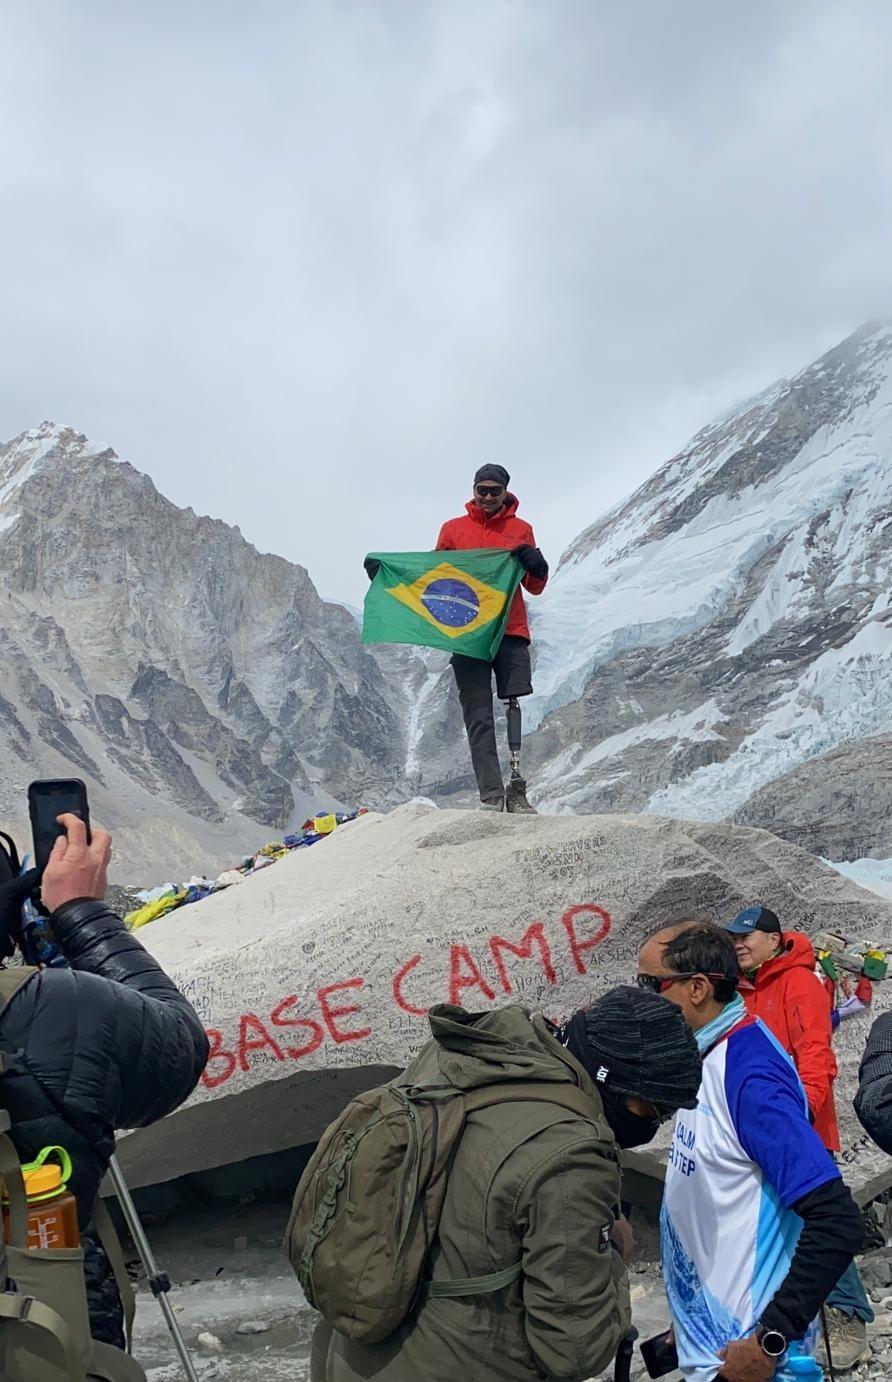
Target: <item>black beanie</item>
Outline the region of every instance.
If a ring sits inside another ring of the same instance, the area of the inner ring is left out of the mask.
[[[635,1096],[667,1109],[695,1108],[701,1079],[701,1060],[696,1040],[678,1007],[651,991],[625,985],[611,990],[574,1015],[562,1030],[562,1038],[573,1056],[580,1060],[595,1083],[625,1095]]]
[[[510,475],[503,467],[493,464],[486,464],[479,468],[474,477],[474,485],[487,481],[500,484],[507,489],[510,482]]]

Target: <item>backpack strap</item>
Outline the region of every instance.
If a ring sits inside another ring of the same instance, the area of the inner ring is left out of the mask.
[[[30,1296],[5,1291],[0,1294],[0,1321],[10,1323],[20,1323],[34,1326],[54,1339],[61,1353],[65,1373],[71,1377],[77,1376],[77,1362],[71,1332],[61,1315],[50,1307]]]
[[[21,870],[21,864],[16,845],[14,840],[10,835],[5,832],[0,831],[0,843],[6,856],[10,872],[13,876],[17,876]]]
[[[97,1196],[93,1206],[92,1217],[100,1242],[111,1267],[122,1303],[124,1313],[126,1348],[129,1354],[132,1350],[132,1337],[136,1306],[135,1294],[127,1271],[120,1240],[109,1212],[101,1197]]]
[[[0,1323],[17,1323],[30,1325],[51,1336],[58,1346],[64,1371],[74,1377],[76,1366],[76,1354],[73,1338],[68,1325],[56,1310],[31,1296],[3,1289],[0,1293]],[[5,1245],[24,1250],[26,1245],[28,1221],[27,1200],[19,1155],[11,1139],[4,1133],[0,1133],[0,1176],[5,1186],[9,1209],[9,1226],[5,1241]],[[4,1237],[0,1220],[0,1243],[4,1243]]]
[[[598,1112],[593,1100],[578,1086],[565,1082],[540,1081],[487,1086],[463,1096],[466,1115],[479,1109],[497,1105],[521,1102],[536,1102],[557,1105],[591,1123],[595,1122]],[[522,1276],[522,1264],[518,1262],[502,1269],[482,1276],[454,1279],[441,1279],[427,1282],[423,1290],[423,1299],[453,1299],[494,1293],[517,1281]],[[457,1089],[452,1094],[462,1094]]]
[[[19,989],[23,987],[33,975],[40,971],[35,967],[24,965],[16,965],[11,967],[0,967],[0,1015]]]
[[[427,1282],[423,1294],[425,1298],[459,1298],[489,1294],[501,1289],[519,1279],[522,1273],[522,1264],[519,1262],[501,1270],[481,1276],[458,1279],[445,1279]]]
[[[20,1249],[25,1249],[27,1236],[27,1200],[19,1155],[12,1140],[3,1132],[0,1136],[0,1176],[5,1184],[9,1205],[9,1226],[6,1238],[7,1244]]]

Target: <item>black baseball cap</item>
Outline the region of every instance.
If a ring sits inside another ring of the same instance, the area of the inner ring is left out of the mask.
[[[779,918],[772,910],[761,906],[753,906],[740,911],[731,923],[723,928],[728,932],[734,935],[747,935],[755,931],[782,934],[782,928]]]

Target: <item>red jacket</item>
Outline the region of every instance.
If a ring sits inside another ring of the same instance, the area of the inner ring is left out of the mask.
[[[466,504],[467,515],[449,520],[442,526],[435,550],[470,550],[488,548],[512,549],[521,545],[537,546],[531,525],[517,516],[518,500],[514,495],[508,494],[505,505],[492,518],[487,517],[473,500]],[[515,595],[504,633],[531,640],[523,596],[519,588]],[[531,595],[538,595],[544,590],[547,580],[534,577],[526,572],[521,584]]]
[[[816,1129],[828,1151],[839,1151],[840,1143],[832,1084],[839,1070],[832,1048],[831,1006],[824,986],[815,973],[816,956],[810,940],[802,933],[790,932],[782,935],[783,951],[759,968],[754,980],[741,982],[741,993],[750,1014],[760,1017],[793,1059],[806,1093]]]

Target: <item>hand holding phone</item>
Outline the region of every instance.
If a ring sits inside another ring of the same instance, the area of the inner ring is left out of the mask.
[[[86,844],[90,843],[90,830],[89,809],[85,784],[78,779],[32,781],[28,789],[29,812],[31,821],[35,863],[38,868],[45,868],[57,839],[66,833],[58,818],[67,814],[77,817],[84,823],[86,833]]]
[[[103,900],[107,891],[107,875],[111,854],[111,837],[104,831],[97,829],[89,840],[84,822],[74,815],[66,814],[61,819],[64,826],[64,834],[56,843],[44,873],[40,888],[43,903],[50,915],[67,902],[83,899]]]
[[[674,1336],[674,1332],[671,1328],[641,1343],[640,1348],[642,1359],[649,1376],[654,1379],[662,1377],[678,1369],[679,1363]]]

